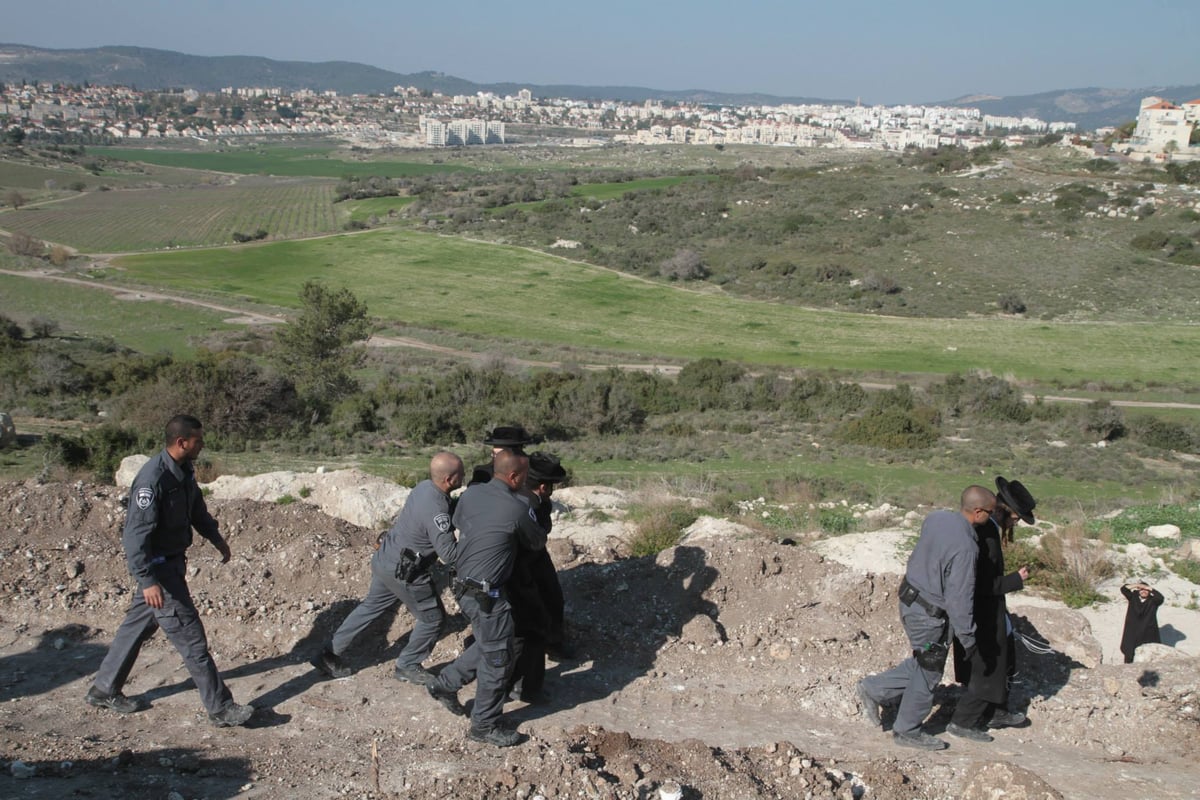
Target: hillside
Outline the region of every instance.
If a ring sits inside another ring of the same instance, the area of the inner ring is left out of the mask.
[[[1198,613],[1169,599],[1181,649],[1156,648],[1135,665],[1109,664],[1084,615],[1032,595],[1013,602],[1019,630],[1048,639],[1056,653],[1022,653],[1016,703],[1029,712],[1033,727],[1001,731],[989,746],[953,739],[949,751],[931,754],[901,750],[859,718],[851,689],[860,676],[893,663],[906,649],[894,608],[895,556],[881,555],[877,566],[842,565],[805,531],[794,531],[794,546],[756,536],[728,522],[708,520],[656,558],[627,558],[621,538],[625,495],[587,486],[563,490],[551,550],[562,576],[578,662],[552,664],[548,703],[506,707],[529,741],[504,752],[465,742],[462,723],[410,685],[393,682],[390,661],[410,624],[405,612],[357,644],[351,678],[325,682],[306,663],[364,590],[373,531],[323,514],[316,506],[238,499],[215,487],[211,503],[234,549],[234,562],[221,567],[203,545],[191,551],[191,582],[218,662],[238,699],[260,708],[250,728],[217,731],[206,726],[176,655],[159,636],[145,647],[127,690],[153,706],[126,719],[96,711],[80,700],[129,598],[119,547],[120,490],[98,485],[32,482],[0,486],[0,524],[15,535],[0,544],[1,761],[0,792],[9,797],[55,798],[80,794],[131,798],[327,796],[366,798],[648,798],[666,781],[679,781],[687,798],[982,798],[996,795],[1098,799],[1191,797],[1197,778]],[[461,622],[439,644],[431,662],[444,665],[463,645]],[[940,732],[959,690],[943,684],[930,725]],[[885,510],[881,519],[905,532],[920,516]],[[296,475],[320,497],[322,475]]]

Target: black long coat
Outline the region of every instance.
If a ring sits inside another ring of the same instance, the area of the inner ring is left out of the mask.
[[[1023,581],[1019,573],[1004,574],[1005,565],[998,527],[991,520],[976,528],[980,549],[975,587],[974,614],[976,629],[977,651],[969,661],[965,659],[965,652],[955,638],[954,659],[956,681],[966,684],[967,693],[992,703],[1003,705],[1007,702],[1009,663],[1014,656],[1006,624],[1007,613],[1005,593],[1023,589]]]
[[[1122,585],[1121,590],[1128,602],[1128,606],[1120,648],[1125,657],[1125,663],[1132,663],[1135,650],[1139,645],[1149,643],[1162,643],[1157,618],[1157,610],[1164,602],[1163,594],[1151,588],[1148,599],[1142,601],[1138,592]]]

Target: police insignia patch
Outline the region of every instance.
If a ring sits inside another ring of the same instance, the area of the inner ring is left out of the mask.
[[[435,516],[434,522],[437,528],[443,533],[449,530],[451,526],[451,521],[449,515],[443,513]]]
[[[154,500],[154,490],[149,487],[138,488],[135,494],[135,503],[138,508],[142,510],[148,509],[152,504]]]

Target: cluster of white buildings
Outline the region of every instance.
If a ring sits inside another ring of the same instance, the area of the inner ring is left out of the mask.
[[[425,145],[435,147],[492,144],[505,144],[505,123],[497,120],[469,119],[455,119],[444,121],[421,115],[418,124],[421,140]]]
[[[1127,155],[1148,157],[1160,161],[1181,161],[1200,160],[1200,142],[1192,144],[1193,135],[1200,123],[1200,98],[1176,105],[1160,97],[1152,96],[1142,100],[1135,130],[1128,140],[1115,147],[1117,151]]]

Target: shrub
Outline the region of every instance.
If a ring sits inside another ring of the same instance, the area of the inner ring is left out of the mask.
[[[1129,425],[1129,431],[1132,438],[1148,446],[1160,449],[1189,452],[1194,451],[1200,443],[1196,435],[1184,425],[1150,416],[1136,417]]]
[[[50,338],[59,329],[59,322],[42,316],[36,316],[30,320],[30,328],[32,333],[35,338],[43,339]]]
[[[632,557],[652,556],[679,543],[685,529],[697,519],[698,512],[684,501],[664,501],[630,508],[628,513],[630,520],[635,523],[635,531],[626,542]]]
[[[833,535],[841,535],[852,532],[856,528],[857,522],[849,508],[838,506],[820,509],[818,513],[818,523],[823,532]]]
[[[888,449],[917,449],[929,447],[937,442],[939,434],[931,418],[931,409],[926,408],[907,411],[899,408],[873,408],[861,417],[851,420],[840,427],[838,435],[844,442]]]
[[[1019,296],[1012,292],[1002,294],[998,302],[1000,307],[1005,313],[1016,314],[1023,314],[1027,311],[1026,304]]]
[[[1056,593],[1061,601],[1074,609],[1098,602],[1107,602],[1107,598],[1096,590],[1096,585],[1114,574],[1114,567],[1106,556],[1104,543],[1084,538],[1080,525],[1068,525],[1059,533],[1047,534],[1042,540],[1041,557],[1042,565],[1046,571],[1044,578],[1046,585]]]
[[[700,280],[709,276],[709,271],[704,265],[700,256],[696,251],[689,249],[681,249],[661,264],[659,271],[661,276],[673,280]]]
[[[18,231],[9,236],[8,249],[14,255],[28,257],[41,257],[45,252],[46,246],[44,242],[26,233]]]

